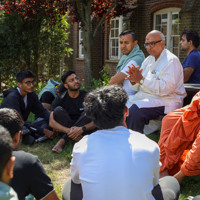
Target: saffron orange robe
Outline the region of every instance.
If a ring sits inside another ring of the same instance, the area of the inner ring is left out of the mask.
[[[167,169],[170,175],[174,175],[176,173],[180,170],[184,175],[189,176],[194,176],[200,174],[200,90],[193,98],[190,104],[180,109],[171,112],[163,118],[160,138],[158,144],[160,148],[160,154],[161,152],[160,159],[162,165],[160,169],[161,172]]]

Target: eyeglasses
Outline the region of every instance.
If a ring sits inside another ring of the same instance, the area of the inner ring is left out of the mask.
[[[73,82],[76,81],[74,80],[79,81],[79,78],[77,77],[70,79],[69,82]]]
[[[25,82],[21,82],[27,84],[29,87],[31,85],[35,85],[35,81],[30,82],[32,81],[27,81]]]
[[[145,43],[144,46],[146,48],[148,48],[149,45],[152,49],[155,45],[156,44],[162,41],[163,40],[158,40],[160,41],[153,41],[149,43]]]

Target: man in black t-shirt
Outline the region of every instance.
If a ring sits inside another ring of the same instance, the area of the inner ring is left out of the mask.
[[[49,124],[54,130],[59,131],[62,135],[61,139],[58,142],[53,148],[52,151],[58,153],[62,151],[64,145],[69,138],[75,141],[81,140],[82,136],[90,133],[94,131],[95,127],[94,123],[84,115],[86,114],[83,111],[83,105],[84,97],[86,96],[87,92],[79,90],[80,88],[80,84],[79,79],[76,75],[74,71],[68,71],[61,77],[64,86],[67,90],[56,97],[52,105]]]
[[[8,129],[12,138],[13,144],[13,156],[15,156],[14,174],[13,178],[10,183],[10,186],[16,191],[19,200],[25,200],[25,198],[28,194],[32,194],[36,199],[55,200],[60,200],[56,192],[50,179],[47,175],[43,167],[41,162],[39,161],[38,157],[26,152],[22,151],[17,151],[19,147],[20,143],[21,131],[24,123],[21,117],[17,111],[13,109],[7,108],[2,108],[0,111],[0,125]]]

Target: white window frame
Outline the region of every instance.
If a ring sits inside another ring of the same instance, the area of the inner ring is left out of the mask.
[[[123,16],[119,16],[121,17],[117,17],[110,20],[110,26],[109,41],[109,59],[112,60],[119,60],[121,56],[120,45],[119,35],[122,31],[123,21]],[[118,49],[117,54],[118,55],[112,55],[112,48],[113,48],[112,44],[112,40],[116,40],[117,38],[118,42],[118,46],[116,46],[114,47]],[[111,28],[111,22],[113,21],[117,21],[115,20],[119,20],[119,26],[117,27]],[[113,38],[111,35],[111,31],[115,31],[114,32],[118,29],[118,35],[115,35]]]
[[[79,25],[79,58],[84,58],[83,49],[82,40],[83,42],[82,33],[83,32],[80,25],[79,23]]]
[[[154,13],[154,29],[156,29],[156,15],[167,14],[167,35],[165,35],[166,41],[166,48],[172,52],[173,52],[173,47],[174,49],[173,42],[173,37],[179,37],[179,41],[180,39],[180,10],[182,9],[178,8],[172,7],[170,8],[162,9]],[[179,14],[179,31],[178,29],[179,34],[175,35],[173,35],[171,34],[172,30],[172,26],[175,22],[175,20],[172,20],[172,14]],[[180,48],[179,43],[178,41],[178,46],[174,48],[177,48],[178,50],[178,55],[176,56],[179,56]],[[162,31],[161,29],[160,31]]]

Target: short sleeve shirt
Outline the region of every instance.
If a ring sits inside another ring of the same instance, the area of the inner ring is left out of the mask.
[[[41,199],[45,197],[47,195],[54,190],[54,188],[50,178],[47,175],[43,167],[41,162],[39,161],[38,157],[26,152],[22,151],[13,151],[13,156],[17,157],[16,158],[14,168],[14,176],[10,183],[10,186],[15,190],[18,195],[19,200],[24,200],[25,198],[28,194],[32,194],[36,199]]]
[[[200,84],[200,54],[197,49],[195,49],[190,52],[190,53],[185,59],[182,65],[183,65],[183,68],[187,67],[191,67],[195,69],[194,70],[190,78],[187,82],[188,83],[193,83]]]
[[[83,110],[83,105],[84,99],[87,93],[86,91],[82,91],[80,90],[79,96],[76,98],[72,98],[69,96],[67,91],[56,97],[52,105],[51,109],[52,111],[58,106],[60,106],[66,110],[70,117],[73,121],[77,121],[79,118],[84,109]]]
[[[158,184],[159,176],[160,164],[159,160],[160,154],[158,145],[143,134],[129,130],[121,126],[119,126],[112,129],[100,130],[95,132],[90,135],[85,136],[78,142],[74,145],[71,164],[71,177],[74,183],[82,185],[84,199],[91,200],[153,200],[152,194],[151,192],[154,186]]]

